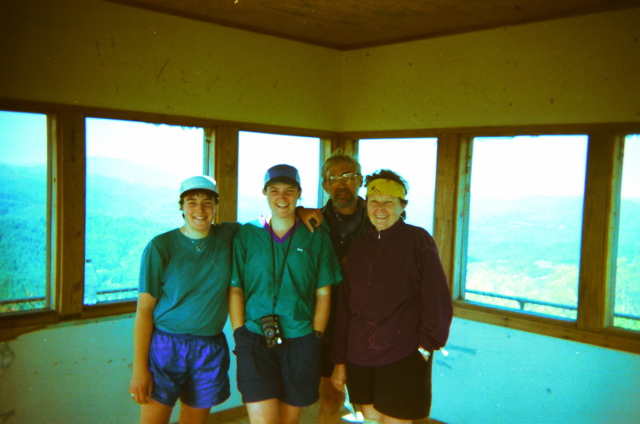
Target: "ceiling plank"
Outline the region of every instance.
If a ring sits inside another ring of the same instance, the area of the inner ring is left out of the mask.
[[[316,0],[105,0],[111,2],[259,33],[341,50],[369,47],[520,24],[609,11],[640,6],[637,0],[589,0],[571,1],[545,0],[444,0],[398,0],[383,2],[379,0],[342,0],[338,1]]]

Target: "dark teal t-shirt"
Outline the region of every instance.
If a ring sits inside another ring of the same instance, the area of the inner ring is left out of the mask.
[[[148,293],[158,300],[154,312],[154,323],[159,329],[172,333],[211,336],[222,332],[228,313],[227,291],[231,275],[233,239],[240,225],[236,223],[213,224],[208,236],[194,243],[177,229],[158,235],[147,245],[142,256],[139,285],[139,293]],[[196,244],[203,247],[198,251]]]
[[[284,338],[301,337],[312,332],[312,322],[315,310],[315,291],[322,287],[339,283],[342,279],[341,268],[326,229],[319,229],[312,233],[303,225],[298,222],[294,229],[280,239],[273,233],[263,218],[243,225],[238,232],[234,244],[233,272],[230,286],[243,289],[245,297],[245,318],[247,328],[254,333],[262,334],[261,317],[275,313],[279,319]],[[282,276],[274,309],[275,282],[282,271]],[[281,266],[286,255],[285,267]]]

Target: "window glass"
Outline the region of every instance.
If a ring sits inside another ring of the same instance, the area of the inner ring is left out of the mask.
[[[619,327],[636,330],[640,330],[640,285],[638,281],[640,274],[640,169],[640,135],[627,136],[625,141],[621,193],[620,218],[617,251],[617,262],[615,292],[615,309],[614,325]]]
[[[409,202],[406,209],[406,222],[423,228],[433,234],[433,224],[435,189],[437,153],[437,138],[404,138],[400,139],[360,139],[358,157],[362,167],[363,176],[371,175],[376,171],[382,169],[388,169],[397,173],[408,182],[407,198]],[[366,191],[364,187],[359,191],[362,198],[366,197]]]
[[[269,215],[269,209],[265,197],[262,193],[265,173],[272,166],[279,164],[287,164],[297,168],[301,180],[302,194],[299,204],[308,208],[318,208],[319,204],[320,140],[317,138],[281,135],[251,132],[239,132],[239,154],[238,209],[237,218],[239,222],[244,223],[257,219],[260,215]]]
[[[85,304],[136,297],[141,256],[145,246],[154,236],[184,225],[179,205],[179,187],[181,181],[191,176],[202,174],[204,133],[202,129],[127,121],[90,118],[86,120],[87,142],[86,233],[85,256]]]
[[[47,115],[0,111],[0,313],[47,308],[47,224],[47,177],[48,173],[47,136]]]
[[[578,283],[587,146],[587,136],[520,136],[516,137],[491,137],[474,139],[471,184],[465,288],[464,298],[470,301],[533,313],[573,320],[577,317]]]

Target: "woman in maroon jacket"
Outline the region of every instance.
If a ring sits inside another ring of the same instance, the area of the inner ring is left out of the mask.
[[[361,405],[366,422],[400,423],[428,417],[431,405],[431,371],[434,351],[443,347],[448,337],[452,316],[452,301],[447,281],[434,240],[426,230],[405,223],[406,183],[400,176],[388,169],[366,177],[368,216],[376,230],[355,240],[347,256],[345,274],[336,321],[332,359],[336,365],[332,379],[335,386],[341,390],[347,384],[351,402]]]

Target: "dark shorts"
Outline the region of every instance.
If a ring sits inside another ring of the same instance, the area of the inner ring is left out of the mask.
[[[378,367],[364,367],[346,363],[347,379],[347,385],[351,402],[355,404],[372,404],[375,409],[383,414],[394,418],[406,420],[416,420],[428,417],[430,412],[432,396],[431,391],[431,381],[433,354],[427,362],[417,350],[407,357],[395,363]]]
[[[302,407],[311,405],[319,400],[320,366],[320,357],[322,341],[312,333],[303,337],[293,338],[285,338],[282,344],[269,348],[264,345],[262,335],[255,334],[243,326],[234,331],[234,337],[236,345],[234,352],[237,358],[237,384],[244,403],[257,402],[275,398],[291,406]]]
[[[326,343],[322,343],[322,348],[320,364],[321,368],[321,377],[331,378],[334,369],[334,365],[332,362],[330,357],[332,345]]]
[[[155,328],[151,342],[149,356],[149,362],[150,370],[153,376],[153,389],[152,398],[165,405],[174,406],[178,398],[187,405],[196,408],[208,408],[218,405],[228,399],[230,395],[230,386],[228,374],[230,361],[229,350],[224,333],[214,336],[199,336],[168,333]]]

